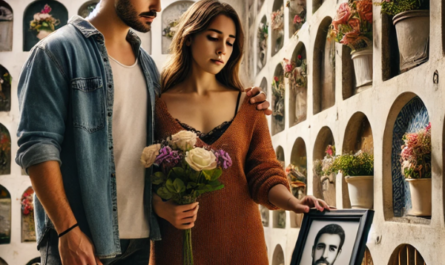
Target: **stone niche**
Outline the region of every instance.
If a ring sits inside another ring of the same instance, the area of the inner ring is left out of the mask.
[[[266,99],[270,100],[269,98],[269,94],[268,83],[266,77],[263,77],[263,78],[259,86],[265,94],[266,95]]]
[[[272,123],[272,135],[276,134],[283,131],[285,127],[285,92],[284,77],[284,73],[282,65],[278,64],[275,69],[271,88],[272,92],[272,108],[273,112]]]
[[[328,30],[332,20],[330,17],[326,17],[321,23],[317,33],[316,39],[314,47],[313,60],[314,65],[312,69],[317,69],[317,71],[313,71],[313,113],[316,114],[335,105],[335,42],[327,39]]]
[[[356,87],[356,83],[354,66],[353,61],[351,55],[351,50],[348,46],[344,45],[342,45],[342,92],[343,100],[347,99],[351,97],[359,92],[365,88],[361,88],[357,89]],[[366,89],[369,86],[365,86]]]
[[[78,11],[78,15],[84,18],[88,17],[90,15],[97,5],[99,1],[95,0],[91,1],[89,1],[85,3],[80,7]]]
[[[360,151],[366,152],[372,154],[374,153],[373,135],[371,126],[369,121],[365,114],[361,112],[356,112],[350,119],[346,128],[343,145],[343,154],[354,154]],[[343,175],[342,184],[342,190],[343,208],[351,208],[351,204],[349,198],[348,186]]]
[[[289,96],[290,96],[289,103],[289,123],[290,127],[291,127],[306,120],[307,116],[307,104],[308,98],[307,87],[308,83],[307,74],[308,69],[307,62],[307,57],[306,50],[304,45],[301,41],[294,50],[291,60],[295,64],[296,68],[293,73],[294,78],[288,78],[290,91]]]
[[[391,108],[386,125],[383,140],[383,187],[384,209],[385,219],[406,222],[408,218],[411,223],[424,224],[428,224],[431,222],[430,218],[414,217],[409,215],[412,206],[409,186],[402,173],[400,159],[401,147],[404,143],[402,138],[405,133],[414,133],[426,127],[429,122],[429,115],[426,107],[422,100],[416,95],[410,92],[401,94],[396,100]],[[433,135],[438,125],[439,124],[432,124],[432,129]],[[434,161],[434,156],[431,161]]]
[[[39,0],[31,3],[26,9],[24,13],[23,20],[23,51],[30,51],[32,47],[40,41],[39,36],[41,35],[36,32],[30,29],[30,24],[34,19],[34,15],[41,12],[44,9],[45,5],[49,5],[52,10],[49,14],[60,22],[55,26],[55,30],[56,30],[67,24],[68,18],[68,12],[64,5],[58,1],[50,0]]]
[[[0,66],[0,111],[10,111],[11,107],[11,86],[12,78],[8,70],[1,65]]]
[[[34,190],[30,186],[23,194],[21,200],[21,214],[22,218],[21,227],[21,242],[36,242],[36,237],[34,217],[34,210],[33,206],[34,196]]]
[[[402,264],[415,265],[425,265],[426,263],[419,251],[414,247],[411,245],[407,244],[403,244],[403,245],[398,246],[393,252],[388,263],[388,265],[398,265]]]
[[[271,22],[272,42],[272,56],[273,56],[279,52],[282,48],[284,44],[284,37],[285,39],[284,32],[284,4],[283,0],[275,0],[273,4],[273,7],[272,12],[276,12],[282,10],[282,19],[281,17],[282,22],[282,26],[278,28],[274,29],[272,27],[272,20]]]
[[[313,193],[316,197],[324,199],[328,204],[328,205],[336,207],[336,199],[335,176],[332,179],[327,176],[321,176],[317,174],[315,168],[313,168]],[[334,146],[335,144],[334,138],[331,129],[325,125],[320,131],[317,136],[314,147],[313,152],[313,159],[314,165],[316,160],[323,160],[327,147],[330,145]]]
[[[9,244],[11,240],[11,198],[10,194],[6,188],[0,185],[0,244]]]
[[[284,150],[282,146],[278,146],[276,150],[276,155],[277,159],[280,163],[284,170],[285,166],[285,157]]]
[[[1,257],[0,260],[0,265],[9,265],[5,262],[7,261],[4,261]]]
[[[13,11],[9,4],[2,0],[0,0],[0,52],[5,51],[12,51],[13,37]]]
[[[1,124],[0,125],[0,175],[10,175],[11,159],[11,141],[10,134],[6,127]]]
[[[289,181],[293,195],[298,199],[302,199],[307,193],[307,155],[305,142],[302,138],[298,138],[295,142],[292,149],[291,156],[291,166],[288,166],[288,170],[287,172]],[[302,223],[303,214],[298,214],[290,211],[290,224],[291,228],[300,228]]]
[[[322,5],[324,1],[325,0],[313,0],[312,3],[312,13],[315,13]]]
[[[298,32],[306,21],[307,13],[307,0],[289,0],[287,3],[288,11],[289,15],[288,24],[289,32],[289,36],[292,36]]]
[[[282,248],[281,245],[278,244],[275,248],[272,259],[272,265],[283,265],[285,264],[284,253]]]
[[[258,24],[257,42],[258,46],[257,53],[257,73],[261,71],[263,69],[267,62],[268,44],[268,37],[270,31],[266,15],[265,17],[264,15],[259,25]]]
[[[177,24],[180,18],[188,9],[194,2],[188,1],[178,1],[180,2],[175,2],[163,10],[162,15],[162,27],[163,31],[162,42],[162,54],[168,54],[170,49],[171,42],[175,32]]]

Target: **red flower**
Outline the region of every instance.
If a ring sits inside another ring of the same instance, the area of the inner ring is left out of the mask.
[[[52,10],[49,5],[46,4],[44,7],[44,9],[40,12],[43,14],[47,14],[51,12]]]
[[[278,82],[279,81],[278,77],[275,76],[274,78],[275,82]]]
[[[348,23],[352,28],[355,31],[360,31],[360,20],[357,18],[351,18],[348,22]]]
[[[302,55],[298,55],[298,59],[301,60],[302,59]]]
[[[357,1],[356,7],[357,5],[357,11],[361,19],[364,20],[369,21],[367,22],[372,23],[373,14],[372,11],[372,0],[360,0],[362,1]]]
[[[303,20],[302,19],[299,15],[295,15],[293,22],[294,24],[301,23],[302,23]]]
[[[431,130],[431,122],[427,125],[426,130],[427,132]]]

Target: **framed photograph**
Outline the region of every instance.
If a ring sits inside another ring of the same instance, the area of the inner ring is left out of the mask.
[[[292,256],[291,265],[360,265],[366,248],[366,243],[374,215],[374,211],[370,210],[353,209],[341,210],[334,210],[327,212],[320,212],[312,208],[309,213],[305,214],[297,242]]]

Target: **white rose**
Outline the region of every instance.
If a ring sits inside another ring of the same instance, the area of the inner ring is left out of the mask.
[[[145,168],[148,168],[152,166],[156,159],[156,158],[159,154],[160,148],[161,150],[161,145],[159,144],[155,144],[150,146],[144,148],[144,149],[141,156],[141,160],[140,160],[142,164]]]
[[[205,150],[204,148],[196,148],[191,150],[186,153],[185,161],[190,165],[190,167],[196,171],[209,170],[215,169],[217,165],[216,158],[213,152]]]
[[[171,140],[169,140],[169,144],[175,149],[180,149],[184,151],[186,151],[192,149],[195,145],[197,140],[197,136],[196,133],[188,131],[183,130],[174,135],[173,135]]]

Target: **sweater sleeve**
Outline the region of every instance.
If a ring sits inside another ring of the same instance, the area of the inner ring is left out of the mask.
[[[283,168],[277,158],[273,148],[266,117],[262,112],[255,111],[255,122],[252,137],[246,159],[245,171],[250,193],[251,196],[256,203],[261,204],[272,210],[279,209],[269,201],[268,196],[270,189],[279,184],[283,184],[289,189],[288,181]]]

